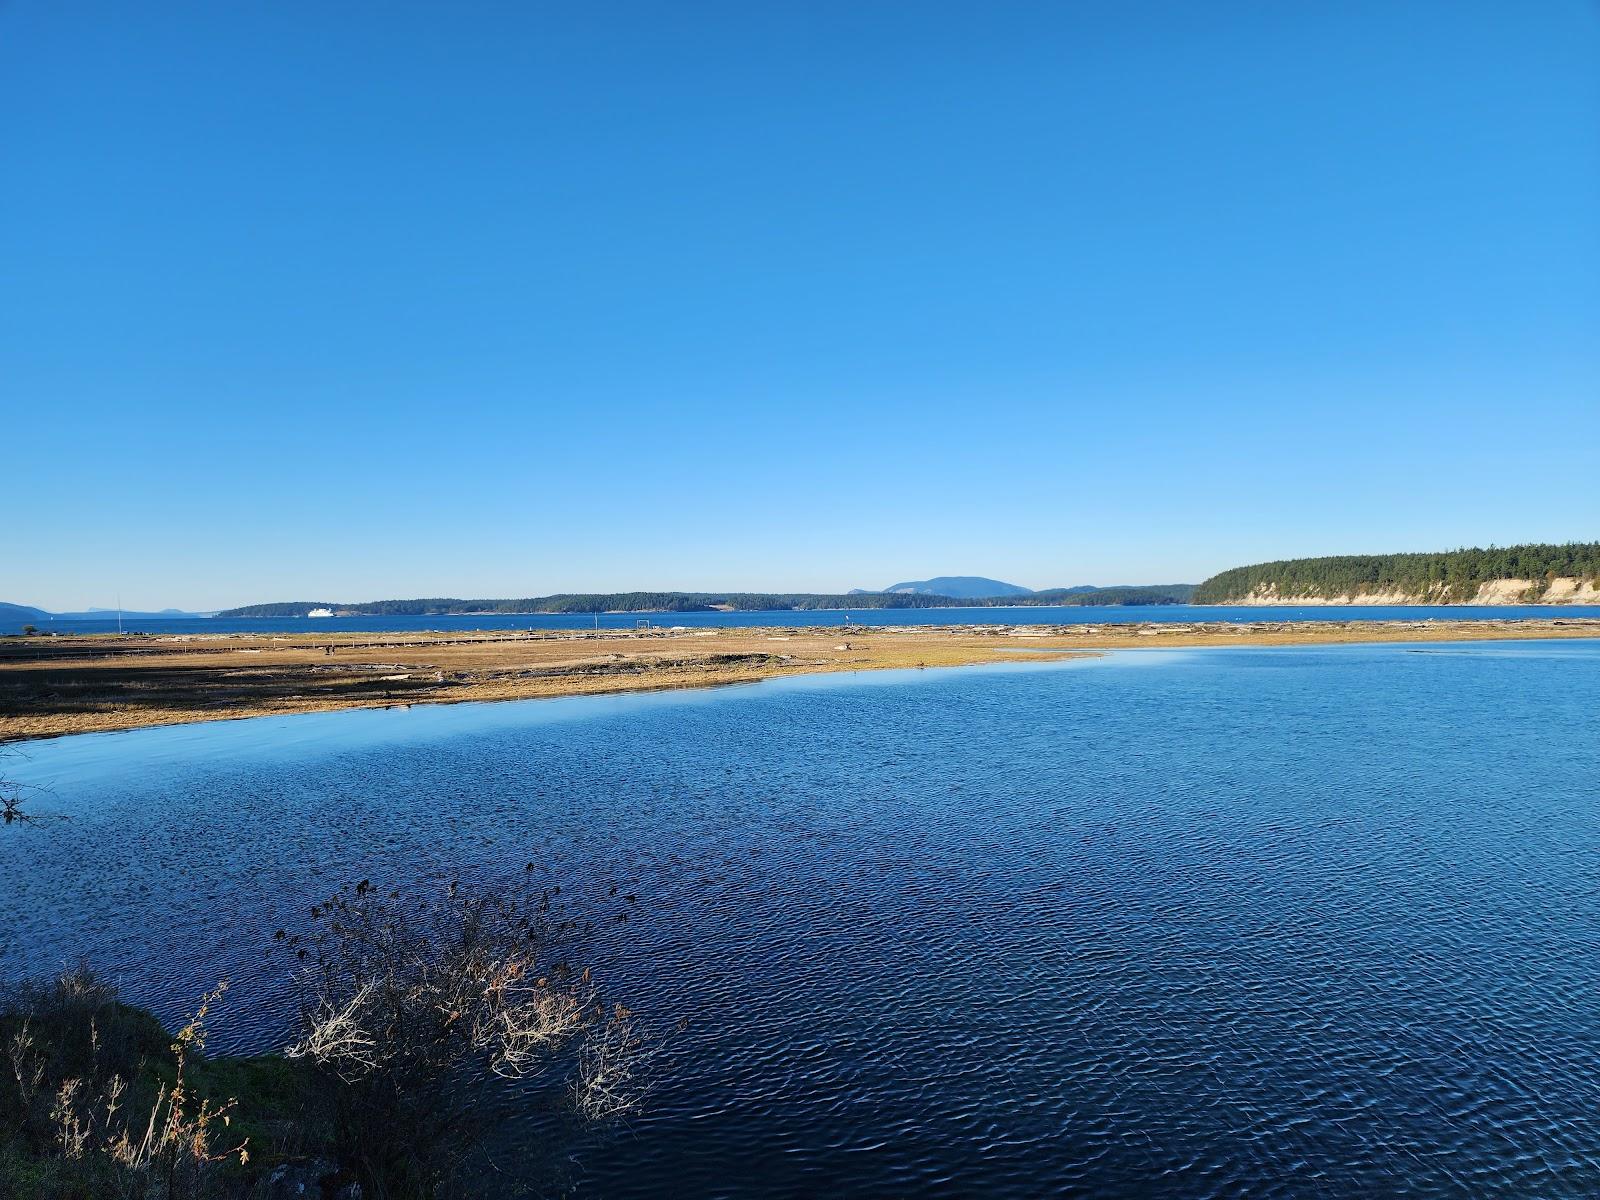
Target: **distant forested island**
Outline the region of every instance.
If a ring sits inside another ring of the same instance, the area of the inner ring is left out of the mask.
[[[667,612],[922,609],[958,607],[1125,605],[1185,604],[1188,600],[1193,584],[1135,587],[1053,589],[1020,596],[961,598],[913,593],[864,593],[844,594],[701,592],[638,592],[595,594],[568,594],[512,599],[471,599],[435,598],[344,603],[325,601],[291,602],[250,605],[219,612],[218,617],[259,618],[303,617],[318,609],[344,616],[413,616],[544,613]]]
[[[1482,604],[1600,602],[1600,542],[1459,549],[1446,552],[1292,559],[1235,568],[1211,577],[1193,590],[1193,604],[1343,603],[1478,603]]]

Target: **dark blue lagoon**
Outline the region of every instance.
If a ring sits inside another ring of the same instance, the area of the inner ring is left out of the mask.
[[[340,884],[450,879],[493,885],[532,862],[608,914],[611,885],[639,897],[628,922],[600,921],[587,957],[612,993],[661,1018],[687,1018],[647,1110],[627,1128],[579,1147],[570,1182],[579,1196],[770,1195],[1594,1196],[1600,1180],[1600,641],[1125,653],[1061,664],[793,679],[722,691],[272,718],[38,742],[12,773],[54,788],[46,805],[73,813],[72,823],[0,829],[0,974],[23,975],[86,956],[118,979],[129,997],[175,1019],[221,974],[234,980],[214,1046],[258,1050],[283,1038],[287,1008],[269,938]]]

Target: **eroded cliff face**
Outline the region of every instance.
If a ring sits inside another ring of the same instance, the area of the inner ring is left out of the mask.
[[[1259,588],[1243,599],[1227,602],[1242,605],[1426,605],[1449,604],[1504,605],[1537,604],[1600,604],[1600,584],[1588,579],[1558,578],[1549,582],[1542,592],[1537,592],[1535,581],[1524,579],[1504,579],[1485,582],[1474,596],[1463,599],[1447,599],[1442,590],[1432,594],[1389,591],[1373,591],[1334,596],[1311,596],[1281,595],[1272,587]]]

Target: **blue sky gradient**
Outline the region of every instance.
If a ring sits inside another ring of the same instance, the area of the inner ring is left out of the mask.
[[[838,590],[942,573],[983,573],[1032,586],[1181,581],[1269,557],[1600,537],[1600,7],[1587,2],[1281,3],[96,4],[11,0],[0,12],[0,389],[11,517],[0,534],[0,599],[49,606],[211,607],[265,600],[676,588]]]

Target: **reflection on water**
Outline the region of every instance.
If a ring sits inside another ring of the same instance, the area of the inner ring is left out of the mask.
[[[273,931],[343,882],[502,879],[532,860],[605,912],[612,884],[641,898],[628,922],[601,922],[589,955],[608,990],[647,1012],[690,1018],[650,1110],[628,1130],[579,1154],[577,1192],[596,1196],[886,1194],[1589,1195],[1600,1189],[1599,857],[1600,644],[1511,645],[1152,652],[1057,664],[788,680],[725,691],[305,716],[86,737],[32,745],[16,774],[51,786],[73,823],[0,832],[0,974],[38,970],[85,953],[119,978],[130,996],[173,1018],[221,973],[235,981],[215,1044],[232,1049],[270,1046],[285,1027],[280,965],[262,957]]]

